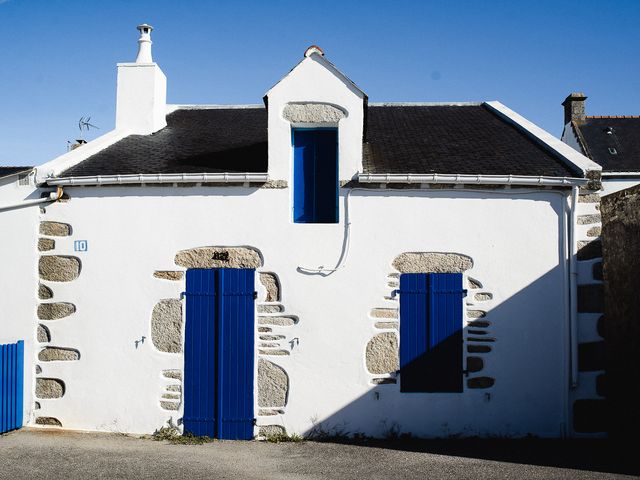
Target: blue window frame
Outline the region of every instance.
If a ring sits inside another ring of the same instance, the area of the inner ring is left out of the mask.
[[[293,179],[293,219],[295,223],[337,223],[339,218],[338,207],[338,132],[336,128],[311,129],[295,128],[292,133],[294,152]]]
[[[463,350],[462,331],[463,299],[467,292],[462,287],[462,273],[413,273],[400,275],[400,392],[463,392]]]

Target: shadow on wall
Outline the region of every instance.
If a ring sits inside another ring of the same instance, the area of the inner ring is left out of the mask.
[[[463,352],[465,373],[459,369],[462,393],[402,393],[400,393],[400,377],[392,370],[387,370],[390,375],[383,379],[374,371],[370,377],[373,387],[365,394],[316,424],[320,430],[329,431],[341,425],[345,433],[356,434],[360,431],[376,432],[375,436],[383,436],[394,428],[399,435],[405,431],[420,435],[441,437],[462,436],[525,436],[543,431],[545,436],[562,436],[564,396],[568,390],[569,354],[564,303],[548,302],[548,296],[553,295],[558,302],[563,302],[562,288],[566,279],[559,265],[515,295],[485,312],[472,300],[475,294],[486,289],[469,289],[467,296],[467,319],[463,321]],[[414,361],[410,368],[422,372],[431,372],[451,357],[451,341],[445,341],[438,348]],[[373,333],[397,335],[397,328],[387,322],[384,329]],[[397,342],[394,348],[395,360],[382,363],[398,366]],[[407,418],[415,418],[415,424],[407,424]],[[431,375],[437,378],[444,370]]]
[[[533,431],[540,424],[553,427],[548,418],[556,419],[555,431],[547,429],[545,436],[562,436],[563,408],[569,394],[569,340],[565,335],[566,319],[560,306],[550,317],[545,295],[564,282],[562,268],[556,267],[519,292],[488,311],[483,320],[487,323],[486,333],[480,335],[476,327],[464,326],[462,334],[466,372],[460,372],[463,393],[400,393],[400,375],[393,372],[386,382],[374,386],[364,394],[326,418],[314,419],[314,427],[304,434],[313,440],[409,451],[423,452],[510,462],[629,474],[638,473],[640,466],[636,455],[631,453],[631,444],[614,443],[604,440],[566,440],[537,438]],[[450,355],[451,342],[446,341],[431,353],[419,358],[409,367],[428,372]],[[441,439],[420,439],[420,424],[425,424],[430,431],[421,435],[445,438]],[[469,427],[456,428],[461,419],[471,420]],[[381,439],[374,439],[361,432],[374,430]],[[406,424],[407,413],[414,416],[415,424]],[[566,421],[570,426],[572,413],[569,405]],[[428,420],[430,415],[438,417],[437,421]],[[477,320],[467,319],[467,324]]]

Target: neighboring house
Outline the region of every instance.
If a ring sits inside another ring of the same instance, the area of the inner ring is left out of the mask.
[[[602,190],[601,195],[607,195],[635,185],[640,184],[640,116],[596,116],[586,115],[586,109],[585,105],[587,97],[582,93],[572,93],[563,101],[564,111],[564,128],[561,140],[602,166]]]
[[[15,283],[15,289],[28,290],[32,298],[2,312],[8,321],[30,326],[32,334],[25,339],[25,353],[37,376],[25,392],[27,423],[76,429],[149,433],[171,421],[191,432],[225,438],[247,438],[275,433],[384,435],[394,431],[423,436],[564,436],[603,431],[589,422],[599,399],[596,380],[602,372],[581,368],[579,345],[600,339],[597,328],[601,307],[591,293],[598,288],[598,254],[589,247],[592,229],[599,227],[600,166],[497,102],[426,104],[375,104],[315,47],[308,48],[302,60],[264,96],[264,106],[166,105],[166,78],[151,56],[150,27],[142,24],[137,62],[118,65],[116,129],[37,168],[37,194],[63,188],[65,201],[53,203],[39,212],[39,240],[27,235],[10,249],[30,241],[32,260],[6,259],[0,274],[7,283],[18,270],[32,281]],[[31,315],[12,313],[27,306]]]

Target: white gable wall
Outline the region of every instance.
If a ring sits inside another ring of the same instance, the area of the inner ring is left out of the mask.
[[[286,76],[268,92],[268,140],[269,176],[272,180],[292,180],[292,124],[282,116],[287,103],[324,104],[335,106],[347,113],[345,118],[341,119],[337,125],[333,123],[303,124],[293,126],[339,126],[339,147],[338,156],[340,180],[351,180],[362,168],[363,107],[364,95],[326,60],[318,54],[313,54],[303,60]]]

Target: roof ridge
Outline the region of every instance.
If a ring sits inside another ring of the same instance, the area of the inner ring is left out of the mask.
[[[167,108],[170,113],[177,110],[197,110],[220,109],[245,109],[264,108],[264,104],[167,104]]]
[[[584,117],[586,118],[601,119],[612,119],[623,118],[621,119],[630,118],[640,118],[640,115],[588,115]]]
[[[369,102],[368,106],[380,107],[389,106],[481,106],[484,102]]]

